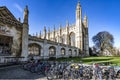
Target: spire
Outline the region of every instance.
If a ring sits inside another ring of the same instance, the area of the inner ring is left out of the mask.
[[[44,25],[44,39],[46,39],[46,27]]]
[[[44,26],[44,32],[46,32],[46,26]]]
[[[62,25],[60,23],[59,29],[61,30],[62,29]]]
[[[50,27],[48,27],[48,41],[50,38]]]
[[[66,23],[66,27],[69,27],[69,23],[67,19]]]
[[[24,23],[27,24],[28,24],[28,17],[29,13],[28,6],[26,6],[24,10]]]
[[[80,1],[78,1],[76,9],[76,24],[79,28],[81,26],[82,20],[82,9],[80,5]]]
[[[83,22],[85,27],[88,27],[88,20],[86,14],[87,13],[85,13]]]
[[[80,1],[81,0],[79,0],[77,4],[77,5],[76,9],[80,9],[81,8]]]
[[[54,24],[54,29],[53,38],[55,41],[55,32],[56,34],[55,30],[55,26]]]
[[[62,29],[62,25],[60,23],[59,31],[60,37],[61,35]]]
[[[39,37],[40,39],[41,37],[41,32],[40,30]]]
[[[50,33],[50,27],[48,27],[48,33]]]
[[[55,30],[55,24],[54,26],[54,32]]]
[[[18,19],[19,22],[21,22],[20,16]]]
[[[80,1],[78,1],[76,9],[76,19],[80,19],[82,12],[80,4]]]
[[[84,19],[85,20],[87,20],[87,17],[85,12]]]

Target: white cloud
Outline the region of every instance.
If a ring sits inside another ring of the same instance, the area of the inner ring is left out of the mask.
[[[20,5],[16,3],[14,5],[22,14],[23,10],[22,7]]]

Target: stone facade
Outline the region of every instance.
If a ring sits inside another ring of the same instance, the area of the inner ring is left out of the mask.
[[[86,53],[84,54],[89,55],[89,48],[88,33],[88,20],[86,15],[85,14],[84,18],[82,22],[82,9],[80,5],[80,2],[78,2],[76,9],[76,23],[72,25],[71,26],[67,20],[66,25],[67,26],[63,27],[60,25],[58,30],[57,31],[54,25],[54,31],[51,32],[49,27],[48,29],[48,33],[45,26],[44,28],[44,32],[41,36],[41,32],[40,35],[37,37],[44,39],[45,39],[59,43],[65,44],[67,45],[74,46],[78,48],[80,48],[81,53]]]
[[[34,58],[39,58],[44,59],[42,58],[47,59],[51,57],[55,57],[57,58],[64,57],[68,57],[72,56],[76,57],[74,56],[79,56],[78,51],[79,53],[79,48],[73,46],[67,45],[60,43],[52,41],[45,39],[40,39],[34,36],[33,38],[33,36],[29,36],[29,46],[28,50],[29,48],[29,53],[27,54],[32,54],[33,52]],[[38,53],[37,50],[35,48],[35,46],[34,49],[30,50],[31,49],[30,45],[32,44],[34,46],[34,45],[38,45],[39,47]],[[50,50],[53,49],[55,50]]]
[[[51,57],[55,57],[57,58],[61,57],[80,56],[80,54],[84,54],[85,56],[89,56],[89,50],[88,31],[88,20],[86,14],[82,22],[82,9],[79,2],[78,3],[76,9],[76,22],[74,25],[70,25],[68,21],[67,20],[66,25],[63,29],[61,25],[60,26],[59,30],[56,30],[54,26],[54,31],[50,31],[50,29],[48,29],[48,33],[45,26],[44,28],[44,32],[43,34],[39,33],[41,34],[34,36],[29,35],[29,21],[28,23],[29,17],[29,11],[27,5],[26,8],[24,10],[24,18],[23,23],[16,19],[6,7],[0,7],[0,53],[0,62],[5,62],[12,61],[20,59],[19,58],[25,61],[29,59],[31,56],[36,59],[41,59],[39,58],[46,59]],[[8,41],[6,41],[7,38]],[[5,47],[6,49],[6,50],[4,49]],[[6,54],[3,53],[6,52]],[[4,40],[5,37],[5,41]],[[2,45],[2,49],[1,47]],[[6,47],[7,45],[7,49]]]
[[[3,62],[7,62],[3,60],[5,59],[3,58],[7,58],[21,56],[21,50],[22,46],[21,48],[22,42],[22,25],[11,13],[6,7],[0,7],[0,61]]]

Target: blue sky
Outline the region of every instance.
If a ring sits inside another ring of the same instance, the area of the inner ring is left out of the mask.
[[[78,0],[0,0],[0,6],[7,6],[9,10],[13,13],[16,18],[21,18],[21,21],[23,21],[23,12],[26,5],[28,5],[30,14],[29,15],[29,33],[32,34],[38,32],[43,31],[44,26],[49,27],[53,30],[53,25],[55,25],[57,29],[61,23],[64,27],[67,19],[71,25],[75,23],[75,13],[76,7]],[[120,15],[120,9],[119,11],[120,5],[120,0],[80,0],[80,3],[82,7],[82,15],[83,17],[86,12],[87,17],[88,15],[89,27],[89,43],[91,47],[93,45],[92,40],[91,40],[93,36],[97,34],[98,32],[103,31],[107,31],[109,32],[114,36],[115,44],[114,44],[116,47],[120,47],[120,21],[119,23]]]

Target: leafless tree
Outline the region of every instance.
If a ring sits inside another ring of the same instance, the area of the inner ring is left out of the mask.
[[[113,43],[114,45],[114,40],[113,35],[106,31],[101,31],[103,32],[99,32],[97,35],[93,36],[92,40],[93,40],[94,43],[96,48],[99,52],[99,53],[103,53],[104,50],[107,50],[112,53]]]

